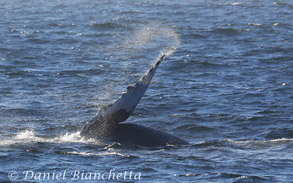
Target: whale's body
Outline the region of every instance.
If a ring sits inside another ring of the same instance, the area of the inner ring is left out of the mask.
[[[148,72],[144,74],[138,82],[133,86],[128,86],[126,92],[122,93],[121,97],[109,105],[101,107],[99,111],[96,116],[87,122],[83,128],[80,133],[82,137],[87,138],[91,138],[109,142],[116,142],[125,145],[135,145],[149,147],[158,146],[175,145],[179,145],[188,144],[187,142],[165,132],[145,126],[134,124],[125,123],[121,124],[121,122],[127,120],[132,113],[147,89],[160,63],[164,59],[165,55],[161,55],[149,70]]]

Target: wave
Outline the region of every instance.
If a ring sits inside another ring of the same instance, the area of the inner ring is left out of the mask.
[[[108,152],[98,153],[82,152],[72,151],[70,152],[65,152],[62,154],[71,155],[75,155],[90,156],[99,156],[112,155],[124,157],[128,155],[126,155],[116,152]]]
[[[271,180],[271,176],[262,176],[250,175],[233,173],[229,172],[225,173],[217,173],[211,172],[208,172],[204,173],[204,175],[202,173],[196,173],[178,174],[174,174],[174,176],[181,177],[194,177],[195,181],[197,179],[202,180],[200,179],[204,176],[206,178],[204,179],[208,179],[208,177],[212,177],[213,179],[217,178],[226,179],[230,179],[229,183],[230,182],[236,183],[243,182],[259,182]]]
[[[230,36],[234,36],[239,34],[238,30],[234,28],[216,28],[210,31],[210,32],[223,35]]]
[[[287,146],[289,147],[292,143],[293,145],[293,138],[277,138],[279,139],[265,140],[236,140],[236,141],[228,139],[225,141],[230,145],[231,145],[235,148],[242,148],[255,150],[259,150],[274,149],[282,147],[282,146],[287,147]]]
[[[281,146],[286,146],[290,147],[293,143],[293,138],[277,138],[279,139],[263,140],[254,140],[256,139],[250,140],[234,140],[228,139],[212,141],[201,141],[200,143],[192,145],[192,146],[197,147],[222,147],[226,148],[227,147],[235,149],[245,149],[258,150],[262,150],[278,148]]]
[[[231,3],[225,3],[222,5],[229,5],[236,6],[243,5],[243,3],[241,2],[235,2]]]
[[[111,22],[107,22],[101,23],[91,22],[91,26],[97,29],[102,30],[110,30],[119,28],[123,26],[123,25]]]
[[[293,130],[289,128],[284,128],[280,129],[276,129],[272,130],[265,135],[265,138],[270,139],[285,139],[283,138],[289,139],[293,138]]]

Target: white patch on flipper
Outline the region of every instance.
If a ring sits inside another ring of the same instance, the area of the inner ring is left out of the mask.
[[[120,98],[118,99],[112,104],[106,107],[104,111],[102,111],[105,115],[109,115],[118,111],[122,109],[124,109],[126,112],[131,114],[134,110],[136,106],[144,94],[150,83],[155,73],[157,68],[164,57],[166,55],[163,55],[159,57],[159,58],[153,65],[149,70],[149,71],[145,73],[137,83],[133,86],[128,86],[126,92],[123,92]]]

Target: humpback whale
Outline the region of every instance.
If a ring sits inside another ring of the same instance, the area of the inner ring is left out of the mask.
[[[155,62],[147,72],[142,76],[138,82],[131,86],[128,86],[125,92],[115,101],[112,104],[101,107],[96,115],[90,120],[86,122],[80,133],[81,136],[87,139],[91,138],[100,140],[106,142],[115,142],[123,145],[130,146],[138,146],[151,147],[158,146],[177,145],[181,145],[188,144],[187,142],[175,136],[159,130],[144,126],[136,124],[126,123],[120,123],[127,120],[132,113],[143,96],[149,85],[159,65],[165,57],[165,54],[161,54]]]

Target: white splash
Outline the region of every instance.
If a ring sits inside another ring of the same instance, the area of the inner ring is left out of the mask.
[[[97,141],[92,139],[85,140],[85,139],[80,136],[80,132],[78,131],[74,133],[67,133],[54,138],[48,138],[36,136],[33,130],[28,130],[28,129],[18,133],[18,134],[9,139],[4,139],[0,140],[0,147],[5,146],[9,146],[15,144],[24,144],[41,142],[46,143],[80,143],[97,144]]]
[[[62,143],[78,143],[98,145],[106,145],[102,143],[97,141],[98,140],[90,139],[86,140],[80,136],[80,132],[78,131],[74,133],[67,133],[64,135],[59,136],[54,138],[48,138],[40,137],[36,136],[33,130],[24,130],[19,133],[11,138],[12,139],[4,139],[0,140],[0,147],[8,147],[8,146],[20,144],[21,145],[35,143],[41,142],[44,143],[57,143],[55,144]],[[74,151],[64,152],[64,154],[69,155],[94,156],[110,156],[108,155],[115,156],[121,156],[123,157],[128,156],[120,153],[115,150],[109,150],[107,148],[105,152],[94,153],[92,152],[80,152]]]
[[[67,134],[56,137],[53,140],[52,138],[53,142],[81,142],[83,143],[88,141],[83,140],[85,139],[80,136],[80,132],[78,131],[74,133],[69,134],[71,133],[65,133]]]
[[[19,140],[25,140],[34,141],[38,141],[41,139],[39,138],[34,135],[34,131],[32,130],[25,130],[23,131],[22,131],[14,137],[16,138],[14,139]]]

